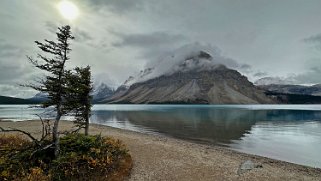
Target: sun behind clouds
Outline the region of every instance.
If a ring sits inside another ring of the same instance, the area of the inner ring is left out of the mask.
[[[69,20],[73,20],[77,18],[79,14],[79,12],[78,8],[73,2],[65,0],[61,0],[63,1],[59,2],[58,7],[60,13],[64,18]]]

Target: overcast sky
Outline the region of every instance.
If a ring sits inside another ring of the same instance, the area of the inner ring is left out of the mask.
[[[0,0],[0,95],[23,97],[32,96],[34,92],[16,85],[31,80],[42,74],[34,69],[27,61],[26,55],[35,56],[37,51],[34,40],[54,39],[56,28],[69,23],[76,38],[72,45],[73,51],[68,66],[91,65],[96,82],[103,81],[115,87],[121,84],[130,76],[142,69],[163,54],[174,50],[186,45],[198,43],[203,46],[214,47],[220,50],[220,55],[234,61],[241,65],[237,69],[254,81],[260,78],[270,76],[288,79],[301,84],[321,83],[321,0],[315,0],[203,0],[75,0],[71,0],[79,9],[79,16],[72,21],[64,19],[59,12],[57,6],[60,0]]]

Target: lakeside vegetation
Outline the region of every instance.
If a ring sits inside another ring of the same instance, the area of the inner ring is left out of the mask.
[[[82,134],[69,134],[61,138],[60,143],[60,147],[61,151],[59,157],[55,158],[51,151],[47,149],[44,149],[39,151],[34,143],[21,136],[15,135],[4,135],[0,137],[0,180],[88,180],[88,178],[95,180],[123,180],[129,173],[132,166],[132,160],[126,148],[121,141],[108,137],[103,137],[99,135],[93,136],[86,136]],[[50,142],[49,138],[48,140],[42,140],[45,142]]]

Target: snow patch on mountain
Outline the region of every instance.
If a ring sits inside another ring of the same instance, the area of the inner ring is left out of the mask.
[[[146,68],[135,75],[131,76],[125,81],[123,85],[128,87],[133,84],[138,82],[142,82],[150,79],[164,75],[171,75],[177,72],[185,72],[193,70],[196,71],[212,70],[218,67],[218,65],[224,65],[230,68],[234,68],[243,67],[234,60],[223,56],[218,48],[210,45],[203,45],[199,43],[192,44],[186,45],[160,58],[155,61],[152,61],[146,64]]]
[[[295,84],[295,81],[290,79],[287,79],[279,77],[266,77],[259,79],[253,83],[256,85],[262,86],[263,85],[272,85],[270,84],[279,85],[288,85]]]
[[[114,95],[114,89],[110,87],[106,84],[104,83],[102,83],[98,86],[94,86],[94,89],[92,93],[93,99],[95,101],[97,101],[105,99],[110,97]]]

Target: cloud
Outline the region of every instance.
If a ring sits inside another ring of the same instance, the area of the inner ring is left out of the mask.
[[[109,85],[107,86],[114,88],[114,90],[115,88],[116,90],[119,85],[114,81],[116,80],[112,78],[114,77],[109,73],[106,72],[102,73],[96,73],[98,74],[94,73],[93,75],[94,79],[94,85],[97,86],[98,86],[103,83]]]
[[[28,88],[22,87],[18,85],[2,84],[0,84],[0,92],[2,96],[16,97],[21,98],[29,98],[35,95],[36,93],[37,92],[33,90]],[[17,91],[18,90],[20,91]]]
[[[17,85],[25,84],[29,81],[35,80],[36,75],[41,73],[37,70],[30,64],[25,56],[26,54],[25,48],[22,48],[14,45],[5,40],[1,39],[0,42],[0,95],[4,95],[17,97],[25,95],[29,95],[31,89],[23,88]]]
[[[17,46],[13,45],[9,43],[3,39],[0,39],[0,84],[3,83],[11,82],[20,78],[24,76],[24,70],[26,69],[25,65],[21,60],[21,59],[23,55],[23,50]]]
[[[321,66],[317,67],[313,67],[311,68],[307,71],[303,73],[296,74],[292,74],[282,77],[277,76],[265,77],[262,78],[257,80],[256,83],[257,84],[263,85],[272,84],[291,84],[306,85],[321,84]]]
[[[235,65],[233,67],[229,66],[232,68],[238,69],[240,72],[248,74],[253,72],[252,67],[251,65],[247,64],[239,64],[235,61],[233,61]]]
[[[122,14],[122,13],[134,10],[141,10],[144,6],[144,1],[142,0],[82,0],[85,1],[90,5],[97,9],[106,8],[116,13]]]
[[[303,41],[307,43],[313,44],[317,49],[321,49],[321,32],[320,34],[314,35],[304,39]]]
[[[313,36],[311,36],[309,37],[304,39],[305,42],[312,43],[321,43],[321,33]]]
[[[179,42],[187,40],[186,36],[181,35],[173,34],[166,32],[152,32],[154,33],[142,34],[129,34],[113,33],[123,40],[119,41],[121,42],[116,42],[112,44],[113,46],[120,47],[128,46],[145,48],[159,46],[157,47],[162,46],[170,44],[175,44]]]
[[[18,56],[22,54],[22,49],[17,46],[11,44],[7,42],[3,39],[0,39],[0,58],[3,59],[10,57]]]
[[[277,77],[264,77],[257,80],[256,80],[254,84],[257,85],[271,85],[269,84],[284,85],[295,84],[296,82],[289,77],[279,77],[275,76]]]
[[[131,34],[127,34],[115,32],[110,32],[121,40],[112,43],[111,45],[116,48],[121,49],[127,48],[139,50],[139,54],[134,58],[141,59],[145,60],[147,64],[152,61],[157,61],[163,56],[182,46],[187,43],[190,43],[190,39],[183,35],[174,34],[169,32],[163,31],[148,33],[145,34],[141,33]]]
[[[47,21],[46,23],[45,21],[45,26],[50,33],[55,34],[57,32],[57,28],[58,28],[57,24],[53,23],[54,22]]]
[[[119,48],[129,47],[132,48],[138,48],[143,52],[136,58],[142,58],[147,60],[145,65],[145,69],[153,67],[158,67],[155,71],[153,77],[158,76],[166,72],[170,72],[169,69],[175,66],[172,61],[181,61],[189,55],[200,51],[204,51],[210,54],[215,60],[214,64],[221,64],[225,65],[230,68],[236,69],[242,73],[248,74],[253,72],[251,65],[247,64],[242,64],[231,58],[226,57],[221,54],[221,49],[209,43],[204,43],[196,42],[192,43],[189,38],[183,35],[179,34],[175,34],[167,32],[156,32],[144,34],[140,33],[136,34],[126,34],[111,32],[122,40],[112,43],[112,46]],[[174,55],[177,56],[173,59],[170,57]]]
[[[247,64],[240,64],[233,59],[226,57],[221,54],[221,50],[217,47],[210,44],[202,44],[198,42],[194,42],[196,43],[187,44],[176,49],[174,49],[156,59],[151,59],[146,65],[144,70],[133,76],[130,81],[125,84],[128,85],[138,82],[145,81],[163,75],[170,75],[175,72],[181,72],[193,70],[199,71],[202,70],[211,70],[216,68],[220,65],[224,65],[230,68],[245,71],[251,71],[251,66]]]
[[[265,72],[259,72],[261,71],[254,73],[254,75],[252,76],[257,77],[263,77],[269,75]]]
[[[307,72],[291,76],[287,79],[291,79],[295,81],[295,83],[300,84],[321,84],[321,66],[317,67],[314,67],[309,69]]]
[[[85,31],[81,29],[76,27],[77,28],[72,28],[72,32],[74,37],[75,37],[75,41],[81,43],[88,42],[93,40],[93,38],[90,34]],[[55,34],[57,34],[56,33],[58,29],[59,25],[49,21],[47,21],[46,23],[45,21],[45,26],[50,33]]]
[[[310,32],[320,32],[321,25],[317,17],[321,16],[320,6],[321,0],[302,1],[298,0],[270,1],[261,1],[249,0],[232,2],[221,0],[204,0],[200,3],[193,0],[136,0],[75,0],[75,4],[79,7],[81,13],[77,20],[71,23],[77,40],[73,43],[72,60],[67,64],[71,67],[90,64],[95,74],[107,72],[115,78],[115,82],[120,83],[130,75],[169,54],[182,46],[196,42],[201,42],[205,47],[207,43],[217,46],[225,52],[220,53],[224,59],[224,63],[253,78],[259,78],[258,70],[269,73],[269,75],[284,77],[294,71],[300,80],[305,77],[309,81],[318,77],[311,78],[308,76],[318,76],[316,71],[307,66],[306,60],[312,58],[316,55],[316,51],[306,51],[306,45],[316,46],[320,45],[320,34]],[[28,1],[14,0],[0,1],[0,21],[1,25],[0,38],[8,40],[6,47],[14,46],[1,51],[2,55],[0,62],[0,78],[2,82],[9,81],[26,80],[25,75],[36,69],[24,70],[28,63],[24,55],[35,55],[37,50],[32,41],[45,38],[53,39],[58,26],[71,22],[63,19],[55,7],[57,2],[53,1],[35,0],[34,4]],[[27,50],[23,46],[28,47],[29,53],[18,52]],[[303,43],[299,40],[307,36]],[[108,31],[112,29],[119,34]],[[242,65],[241,62],[250,66]],[[34,7],[35,2],[38,8]]]
[[[85,31],[78,28],[76,28],[73,30],[73,34],[75,37],[75,41],[82,42],[92,41],[93,39],[93,38],[90,34]]]

